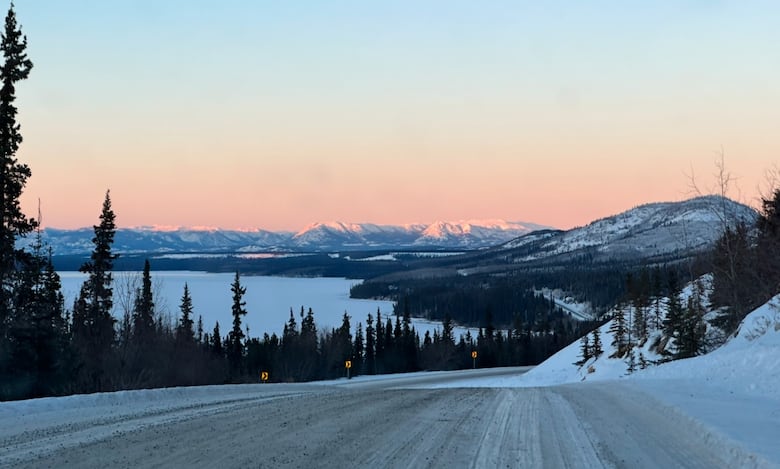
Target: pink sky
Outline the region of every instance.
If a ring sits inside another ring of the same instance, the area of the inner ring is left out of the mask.
[[[535,1],[477,5],[472,2],[398,2],[391,6],[311,3],[305,10],[289,5],[248,5],[244,2],[168,2],[164,5],[115,2],[94,8],[43,1],[17,6],[18,19],[29,39],[29,55],[35,63],[30,79],[17,86],[24,142],[18,156],[34,171],[22,199],[25,210],[32,215],[40,198],[46,227],[74,228],[96,224],[104,192],[110,187],[119,226],[169,225],[298,230],[310,222],[332,220],[388,224],[486,218],[533,222],[567,229],[648,202],[690,198],[689,177],[693,171],[702,190],[710,189],[721,149],[740,190],[730,195],[755,207],[759,187],[780,153],[778,30],[770,19],[777,13],[740,5],[633,5],[610,1],[595,9],[566,2],[540,9]]]

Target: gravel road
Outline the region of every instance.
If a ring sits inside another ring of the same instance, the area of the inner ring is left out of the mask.
[[[362,382],[321,385],[256,385],[242,389],[239,394],[148,406],[141,410],[129,408],[112,414],[69,419],[55,418],[57,409],[0,417],[0,467],[70,468],[203,467],[215,468],[280,467],[322,468],[375,467],[547,467],[551,468],[646,467],[770,467],[765,463],[730,445],[697,424],[656,401],[619,384],[568,386],[549,388],[418,388],[464,378],[464,374],[445,374]]]

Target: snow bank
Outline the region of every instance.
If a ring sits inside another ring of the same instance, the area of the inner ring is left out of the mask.
[[[610,322],[600,328],[605,354],[598,360],[591,360],[581,368],[573,364],[580,359],[580,342],[573,343],[528,373],[516,378],[514,386],[548,386],[574,382],[619,380],[624,384],[652,396],[712,431],[712,438],[738,442],[744,448],[771,461],[780,461],[780,445],[776,444],[780,436],[780,321],[780,294],[769,302],[749,314],[742,323],[736,336],[721,347],[708,354],[688,359],[673,361],[628,374],[625,359],[607,359],[614,349],[606,345],[613,340],[608,333]],[[649,358],[654,358],[654,353],[647,348],[653,341],[652,336],[645,347],[639,349]]]
[[[768,397],[780,399],[780,320],[779,311],[780,295],[747,316],[740,327],[737,336],[718,349],[708,354],[689,359],[670,362],[660,366],[652,367],[637,373],[632,377],[638,380],[661,380],[676,379],[693,380],[711,386],[716,386],[727,392]]]

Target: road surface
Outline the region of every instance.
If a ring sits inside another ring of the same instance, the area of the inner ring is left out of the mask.
[[[149,391],[147,404],[130,392],[122,405],[106,403],[112,396],[96,397],[88,409],[62,409],[56,401],[41,406],[0,408],[0,467],[104,468],[167,467],[212,467],[221,469],[254,467],[391,468],[433,467],[460,468],[526,467],[563,468],[672,468],[772,467],[767,462],[755,458],[709,434],[706,429],[638,391],[614,383],[538,388],[427,388],[456,384],[467,379],[522,373],[525,369],[501,369],[391,377],[373,381],[342,381],[321,385],[292,385],[280,384],[215,387],[187,399]]]

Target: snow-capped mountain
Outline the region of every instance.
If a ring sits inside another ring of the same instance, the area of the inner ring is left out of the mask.
[[[509,250],[514,263],[519,263],[559,257],[566,258],[579,254],[586,254],[593,259],[651,259],[673,254],[698,252],[712,245],[719,236],[726,225],[741,221],[750,225],[755,221],[757,214],[752,208],[720,196],[703,196],[680,202],[651,203],[634,208],[620,214],[595,221],[586,226],[566,231],[540,231],[522,236],[503,245],[502,249]]]
[[[336,222],[314,223],[297,232],[274,232],[263,230],[239,231],[235,230],[178,228],[174,229],[132,228],[117,230],[114,247],[119,253],[166,252],[252,252],[273,250],[284,251],[308,251],[353,250],[384,248],[444,248],[475,249],[487,247],[502,243],[537,229],[550,229],[541,225],[495,220],[480,221],[471,220],[459,222],[437,222],[432,224],[384,225]],[[74,230],[46,229],[43,236],[57,255],[81,254],[91,252],[93,231],[90,227]]]
[[[444,244],[467,247],[471,244],[493,245],[503,243],[501,239],[507,234],[513,232],[524,234],[539,230],[549,229],[549,227],[528,223],[516,223],[499,220],[488,220],[482,221],[469,220],[452,223],[448,222],[436,222],[426,227],[415,242],[416,245]]]
[[[336,222],[313,223],[294,235],[290,241],[297,248],[319,249],[330,246],[342,246],[346,248],[361,248],[382,247],[395,245],[402,246],[412,245],[419,237],[420,231],[424,230],[425,225],[408,225],[404,226],[348,223]]]

